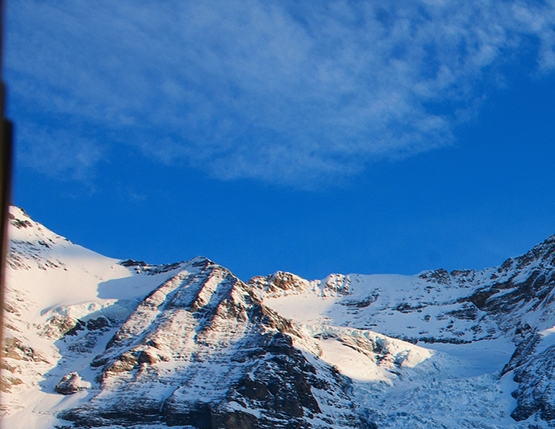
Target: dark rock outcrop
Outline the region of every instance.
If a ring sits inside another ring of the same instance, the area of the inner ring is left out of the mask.
[[[83,381],[77,372],[72,372],[72,373],[65,375],[55,387],[55,392],[65,395],[69,395],[77,392],[82,390],[86,390],[92,386],[89,382]]]

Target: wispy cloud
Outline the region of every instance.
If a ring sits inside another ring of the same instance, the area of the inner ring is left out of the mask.
[[[16,130],[18,135],[17,158],[20,165],[30,167],[46,176],[66,180],[86,180],[90,179],[98,162],[102,160],[106,152],[105,148],[98,143],[82,137],[77,133],[53,127],[42,127],[29,123],[24,122]]]
[[[434,0],[383,2],[379,1],[265,2],[257,0],[147,2],[124,0],[118,2],[74,0],[51,3],[34,0],[11,1],[8,13],[8,80],[12,93],[12,115],[30,122],[34,118],[54,136],[59,125],[50,118],[70,118],[72,123],[81,121],[122,143],[135,145],[147,155],[167,163],[188,162],[224,179],[245,177],[302,187],[360,172],[375,159],[405,157],[451,143],[453,126],[471,115],[489,87],[502,80],[503,68],[516,63],[533,48],[537,61],[536,72],[549,73],[555,69],[555,1],[452,1]],[[83,126],[78,126],[67,139],[81,142]],[[60,153],[73,148],[60,146]],[[91,163],[100,158],[92,154]]]

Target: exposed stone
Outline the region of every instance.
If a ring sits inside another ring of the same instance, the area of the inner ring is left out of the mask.
[[[46,338],[55,339],[61,338],[65,335],[74,336],[80,331],[84,330],[86,325],[83,321],[68,316],[54,315],[47,319],[46,323],[40,328],[40,335]]]
[[[462,308],[445,313],[447,316],[451,316],[463,320],[476,320],[478,316],[478,308],[474,304],[470,303],[465,303]]]
[[[40,362],[48,362],[42,353],[24,344],[20,339],[13,337],[9,337],[4,340],[3,349],[3,357],[18,360]]]
[[[261,276],[253,277],[249,282],[249,284],[256,288],[263,290],[267,293],[273,294],[277,294],[289,291],[302,290],[307,287],[308,282],[305,280],[293,274],[285,272],[279,271],[274,274],[266,276]]]
[[[120,356],[115,360],[111,363],[106,365],[105,370],[104,368],[103,372],[106,377],[109,373],[115,373],[128,372],[132,370],[138,366],[138,359],[135,354],[130,352],[126,352]]]
[[[538,333],[534,333],[520,343],[516,348],[508,363],[504,367],[501,374],[505,374],[510,371],[511,371],[520,366],[529,360],[535,350],[537,346],[541,341],[541,337]]]
[[[55,392],[65,395],[69,395],[77,392],[83,390],[85,390],[91,387],[91,383],[82,380],[77,372],[72,372],[72,373],[65,375],[55,387]]]
[[[536,356],[531,356],[526,365],[523,365],[515,370],[514,380],[519,383],[519,387],[513,394],[518,403],[516,408],[511,415],[516,421],[526,420],[534,414],[539,412],[541,419],[549,421],[555,420],[555,409],[553,404],[555,404],[555,346],[552,346]]]
[[[20,378],[14,377],[10,377],[0,376],[0,391],[6,393],[8,393],[12,391],[12,387],[15,386],[23,384],[23,382]]]
[[[97,330],[105,328],[110,326],[111,325],[109,321],[109,320],[104,317],[99,317],[95,319],[88,320],[86,324],[88,330]]]
[[[169,360],[169,358],[167,357],[161,357],[159,351],[153,348],[148,348],[148,349],[141,351],[138,357],[138,363],[141,364],[151,364],[149,365],[155,364],[161,361],[162,360]]]

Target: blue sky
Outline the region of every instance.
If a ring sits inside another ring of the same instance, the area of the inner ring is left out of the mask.
[[[426,269],[485,268],[523,252],[555,232],[555,144],[555,1],[450,1],[434,0],[385,2],[344,0],[315,2],[243,0],[213,1],[63,1],[13,0],[8,2],[5,71],[9,94],[7,112],[16,125],[16,163],[14,201],[46,226],[78,243],[109,256],[167,263],[204,255],[231,269],[243,279],[283,269],[310,278],[321,278],[332,272],[412,274]]]

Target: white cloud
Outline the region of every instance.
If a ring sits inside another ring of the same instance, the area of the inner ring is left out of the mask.
[[[167,163],[189,162],[223,179],[246,177],[303,187],[359,172],[375,159],[403,157],[451,143],[452,126],[472,114],[485,92],[477,89],[498,82],[500,66],[519,59],[520,50],[532,44],[523,41],[536,39],[538,70],[549,73],[555,66],[555,1],[538,2],[481,0],[453,1],[380,1],[264,2],[257,0],[147,2],[124,0],[116,2],[75,0],[50,3],[34,0],[20,0],[9,3],[7,75],[12,93],[14,119],[31,117],[25,106],[32,105],[34,114],[41,117],[41,125],[56,132],[57,124],[44,116],[69,117],[81,121],[142,149],[145,153]],[[77,128],[73,140],[82,139]]]

